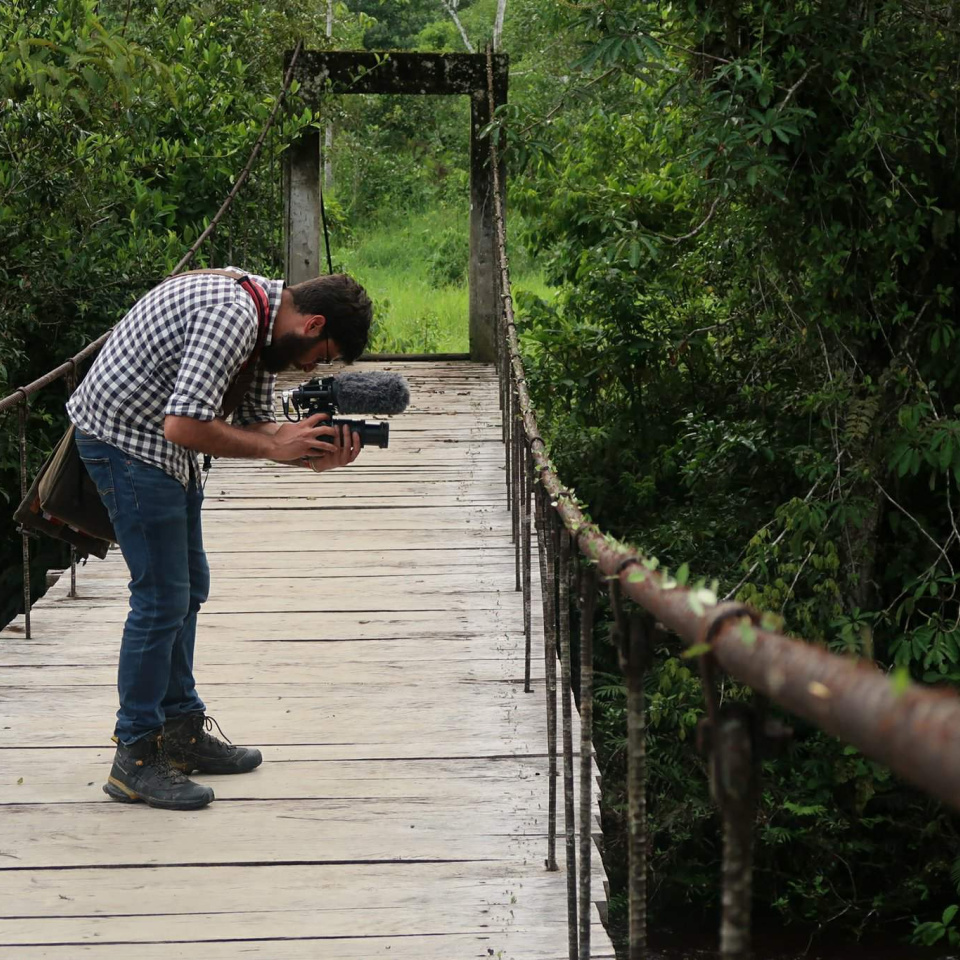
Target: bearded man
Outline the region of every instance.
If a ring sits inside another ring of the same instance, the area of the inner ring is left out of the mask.
[[[323,413],[281,427],[275,420],[274,397],[275,374],[287,368],[311,372],[317,363],[355,360],[366,347],[372,316],[371,300],[355,280],[339,273],[292,285],[231,269],[227,271],[193,271],[165,281],[138,300],[115,329],[67,406],[79,453],[108,512],[130,574],[130,608],[122,633],[118,672],[119,707],[114,733],[117,750],[104,791],[114,799],[170,809],[198,809],[215,799],[212,788],[188,780],[188,773],[244,773],[261,764],[261,751],[224,742],[211,734],[213,722],[196,690],[193,669],[197,614],[209,591],[209,572],[201,532],[202,487],[197,456],[256,458],[306,466],[318,472],[353,463],[360,450],[360,436],[325,425]]]

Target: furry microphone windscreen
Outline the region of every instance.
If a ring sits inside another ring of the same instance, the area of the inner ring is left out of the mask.
[[[337,408],[342,414],[362,414],[389,415],[402,413],[409,404],[410,394],[408,385],[404,378],[397,374],[375,371],[373,372],[348,372],[336,376],[333,381],[333,392]]]

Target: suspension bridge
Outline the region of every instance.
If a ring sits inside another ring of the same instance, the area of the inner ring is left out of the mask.
[[[513,316],[496,111],[506,98],[507,59],[490,55],[308,54],[297,48],[289,58],[283,93],[296,75],[307,99],[325,91],[468,95],[471,99],[470,357],[379,358],[370,365],[404,374],[411,383],[412,409],[393,424],[390,450],[368,452],[350,468],[317,478],[267,463],[219,461],[207,482],[204,527],[214,586],[199,618],[196,673],[208,708],[234,740],[263,748],[263,768],[242,777],[210,778],[218,798],[207,810],[177,814],[113,804],[99,791],[110,759],[116,654],[126,608],[125,565],[117,552],[65,575],[30,609],[29,541],[25,540],[25,612],[0,633],[0,786],[5,828],[0,836],[0,957],[112,957],[123,946],[147,959],[200,950],[208,957],[330,958],[415,957],[550,960],[615,957],[604,923],[608,890],[599,851],[598,774],[592,747],[592,644],[594,604],[601,585],[609,596],[627,689],[629,960],[646,956],[646,831],[643,680],[659,635],[672,632],[699,655],[706,704],[700,739],[723,825],[719,954],[726,960],[750,957],[753,826],[761,760],[790,736],[765,708],[770,701],[852,744],[947,804],[960,806],[960,699],[916,686],[894,684],[876,668],[770,631],[756,611],[675,581],[639,553],[593,526],[551,467],[527,390]],[[258,238],[283,253],[283,274],[292,281],[320,273],[319,143],[309,135],[286,155],[286,218],[281,233]],[[268,139],[273,114],[221,211],[175,269],[234,247],[230,212]],[[0,402],[0,412],[16,410],[24,491],[32,396],[60,379],[74,377],[104,339]],[[716,680],[725,673],[757,692],[753,707],[720,703]],[[572,690],[572,607],[579,610],[579,691]]]

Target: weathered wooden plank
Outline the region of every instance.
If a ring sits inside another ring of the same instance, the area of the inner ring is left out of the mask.
[[[328,564],[318,570],[313,582],[325,582],[324,592],[342,592],[355,582],[368,589],[376,582],[376,589],[385,595],[404,594],[425,588],[431,592],[471,593],[488,592],[515,593],[513,563],[501,561],[495,564],[484,562],[447,567],[390,567],[358,568],[346,573]],[[302,582],[303,576],[285,576],[283,571],[275,571],[272,577],[262,577],[247,568],[242,576],[235,576],[237,569],[222,571],[220,576],[213,580],[211,598],[227,602],[240,598],[273,600],[286,595],[297,596],[310,586]],[[97,576],[85,576],[77,586],[78,597],[68,597],[69,578],[60,581],[47,593],[47,604],[81,608],[91,603],[105,600],[122,601],[127,600],[129,575],[125,565],[117,564],[99,571]]]
[[[140,956],[142,946],[189,939],[211,947],[250,940],[275,940],[279,950],[291,941],[312,942],[317,956],[328,957],[327,948],[338,951],[337,941],[366,946],[371,957],[379,947],[390,958],[405,939],[417,939],[434,956],[429,941],[441,935],[446,948],[454,937],[472,937],[487,957],[485,944],[522,936],[534,950],[533,936],[546,929],[541,918],[558,895],[562,897],[563,872],[521,876],[507,864],[468,864],[394,864],[377,870],[364,865],[267,867],[218,867],[214,880],[197,903],[196,870],[143,868],[124,871],[124,883],[112,882],[113,875],[97,870],[28,872],[23,913],[15,920],[0,919],[0,944],[61,943],[72,936],[75,943],[130,943]],[[0,897],[7,893],[10,874],[0,877]],[[81,881],[76,887],[63,883],[71,874]],[[449,953],[447,959],[474,954]],[[597,914],[593,923],[602,931]]]
[[[255,570],[243,558],[227,554],[217,554],[209,563],[217,591],[244,583],[283,580],[292,582],[305,579],[316,581],[401,578],[410,580],[428,578],[442,582],[447,578],[468,576],[482,581],[507,584],[509,590],[514,590],[514,562],[512,549],[504,548],[501,557],[486,551],[473,558],[468,554],[438,550],[420,557],[415,568],[410,566],[408,551],[386,551],[377,556],[361,551],[341,552],[334,563],[314,553],[298,557],[293,564],[288,552],[258,554],[263,560]],[[86,567],[78,584],[78,591],[82,592],[88,584],[111,582],[125,584],[129,578],[125,564],[110,560]],[[68,601],[69,577],[57,582],[47,595],[47,602]],[[449,556],[449,560],[435,559],[436,555]],[[538,576],[531,581],[537,586]]]
[[[202,944],[202,956],[208,960],[243,960],[254,957],[270,960],[371,960],[382,957],[386,960],[509,960],[568,960],[569,953],[558,952],[555,944],[563,939],[564,931],[549,929],[509,935],[488,933],[443,935],[427,934],[404,937],[354,938],[332,939],[313,938],[297,941],[280,937],[261,940],[206,942]],[[51,946],[44,944],[34,947],[0,947],[0,958],[22,960],[41,957],[45,960],[116,960],[118,944],[68,944]],[[137,944],[136,960],[171,960],[179,946],[167,940],[151,944]],[[615,956],[611,948],[603,946],[591,953],[594,960],[609,960]],[[190,939],[181,949],[194,951],[199,948]],[[594,943],[602,937],[602,929],[593,936]]]
[[[331,611],[297,613],[288,611],[280,618],[273,614],[259,613],[207,616],[202,610],[198,636],[198,647],[214,639],[258,642],[332,642],[342,640],[360,641],[410,637],[416,635],[443,643],[487,635],[496,638],[517,629],[522,619],[515,611],[505,611],[495,619],[486,611],[454,613],[441,609],[414,611],[366,611],[362,613]],[[107,645],[119,640],[119,630],[103,624],[122,623],[126,615],[125,609],[110,611],[98,608],[97,621],[84,621],[66,608],[56,609],[43,607],[32,622],[33,643],[39,644],[87,634],[98,637]],[[0,638],[24,640],[22,616],[0,631]]]
[[[292,553],[288,550],[271,548],[258,551],[255,563],[249,556],[249,551],[207,551],[211,572],[220,577],[227,576],[254,578],[354,577],[362,575],[393,575],[400,571],[406,575],[471,569],[505,572],[509,579],[514,567],[514,547],[505,536],[495,545],[480,539],[458,549],[446,547],[442,542],[416,548],[417,560],[415,567],[411,565],[411,547],[384,547],[382,538],[375,548],[361,549],[354,541],[350,548],[340,548],[335,552],[315,546]],[[127,568],[118,550],[111,550],[104,560],[91,561],[79,569],[78,588],[81,592],[88,581],[127,577]],[[66,597],[70,585],[68,579],[59,581],[44,598],[44,604]]]
[[[547,801],[546,759],[530,758],[520,777],[481,776],[486,766],[500,767],[502,761],[468,758],[455,760],[339,762],[275,761],[246,776],[196,776],[216,790],[218,808],[228,804],[269,803],[270,816],[276,815],[276,802],[313,805],[307,813],[289,813],[292,820],[323,818],[330,804],[375,810],[380,816],[404,819],[438,812],[470,817],[478,831],[498,835],[511,823],[510,833],[542,834]],[[10,774],[0,777],[0,813],[23,817],[28,808],[41,814],[49,808],[72,808],[79,828],[90,822],[92,804],[114,810],[116,806],[100,789],[109,769],[111,751],[104,751],[93,757],[94,751],[65,751],[71,762],[58,776],[55,767],[58,758],[42,756],[43,751],[16,751],[3,757]],[[425,763],[446,765],[445,774],[422,779],[391,776],[396,773],[413,774],[412,766],[423,767]],[[21,854],[0,842],[0,870],[23,865],[13,860]],[[601,835],[599,803],[594,804],[591,829],[596,838]],[[9,782],[17,772],[29,765],[29,776],[19,773],[15,782]],[[537,764],[544,769],[532,771],[531,764]]]
[[[352,747],[358,756],[413,756],[516,752],[516,744],[527,744],[523,752],[541,752],[545,737],[542,696],[536,693],[524,694],[521,684],[459,683],[450,697],[432,698],[436,686],[430,681],[391,684],[388,694],[362,682],[323,689],[317,697],[301,695],[261,697],[248,685],[220,685],[206,694],[202,674],[198,679],[198,690],[233,741],[261,746],[268,756],[270,744],[321,743]],[[109,687],[7,688],[0,695],[0,713],[3,717],[0,747],[89,745],[109,742],[116,705],[116,693]],[[52,702],[56,702],[57,723],[49,723]]]
[[[256,538],[261,542],[269,536],[280,538],[291,534],[304,536],[329,531],[351,531],[356,535],[381,534],[388,531],[438,533],[447,531],[468,534],[480,526],[482,533],[494,529],[494,522],[507,530],[500,507],[492,505],[486,507],[479,506],[469,510],[454,508],[437,509],[414,507],[400,510],[379,505],[361,510],[355,507],[347,510],[321,509],[289,511],[254,508],[233,516],[214,511],[204,518],[203,526],[205,535],[225,540],[233,537]]]
[[[467,683],[516,683],[524,681],[524,661],[522,656],[469,658],[416,660],[400,659],[375,661],[342,659],[328,645],[319,656],[279,662],[268,660],[208,665],[202,657],[196,660],[195,675],[213,695],[213,688],[235,695],[256,691],[261,695],[299,688],[306,684],[319,688],[355,683],[360,675],[364,684],[380,686],[406,681],[415,672],[428,675],[438,685],[453,685]],[[104,658],[100,664],[82,663],[77,666],[53,665],[9,668],[0,662],[0,698],[9,690],[29,690],[40,696],[45,690],[64,695],[69,687],[107,687],[112,691],[116,684],[116,663]],[[538,683],[544,676],[542,661],[531,662],[532,676]],[[295,688],[290,681],[294,675],[299,679]]]
[[[468,514],[478,506],[501,508],[502,500],[493,496],[483,499],[470,497],[468,493],[458,496],[396,496],[388,492],[366,495],[362,498],[349,498],[345,494],[321,499],[307,491],[302,491],[297,495],[285,494],[282,503],[278,502],[275,493],[263,493],[255,497],[220,497],[207,495],[204,504],[204,515],[257,511],[268,509],[273,515],[281,511],[302,514],[307,511],[328,510],[363,510],[383,509],[385,503],[389,503],[392,509],[464,510]]]
[[[248,610],[246,604],[240,608],[212,599],[207,602],[201,612],[203,630],[212,629],[221,617],[235,623],[235,630],[248,630],[265,622],[273,628],[294,625],[298,617],[310,617],[317,636],[330,635],[333,623],[369,616],[391,614],[403,619],[446,620],[453,631],[455,624],[472,624],[481,628],[485,620],[493,629],[510,629],[522,616],[522,612],[504,607],[508,605],[503,593],[489,592],[475,599],[461,596],[456,602],[443,593],[404,596],[350,595],[337,595],[325,600],[312,593],[298,597],[296,608],[282,600],[260,603],[258,608]],[[101,624],[122,623],[126,616],[126,607],[117,602],[104,604],[91,601],[60,606],[52,605],[42,611],[46,624],[69,624],[76,621],[80,610],[95,611]],[[8,626],[5,632],[12,633],[22,630],[22,619]],[[249,614],[257,623],[246,621]]]
[[[488,808],[470,803],[468,797],[454,804],[432,799],[427,804],[386,799],[361,800],[326,800],[225,801],[197,811],[161,811],[138,804],[119,806],[115,803],[8,805],[1,809],[7,828],[0,842],[0,872],[25,868],[88,866],[110,868],[164,864],[191,865],[276,862],[303,863],[492,860],[540,862],[546,835],[547,812]],[[263,770],[245,776],[262,776]]]
[[[442,798],[473,797],[476,803],[485,802],[499,803],[514,795],[531,810],[541,810],[548,790],[548,765],[545,755],[492,758],[469,757],[386,760],[315,760],[298,758],[305,748],[275,748],[262,770],[251,776],[208,776],[201,778],[215,787],[218,800],[243,799],[371,798],[418,798],[426,803],[434,795]],[[104,747],[57,750],[16,748],[3,751],[0,767],[0,804],[111,802],[100,790],[113,756],[112,744]]]
[[[479,630],[475,633],[447,634],[435,636],[411,635],[375,638],[326,638],[310,640],[256,639],[210,634],[207,630],[197,648],[196,663],[199,671],[211,677],[238,682],[241,672],[252,666],[267,676],[281,670],[297,675],[304,665],[323,669],[327,665],[402,662],[406,664],[419,663],[425,673],[432,673],[432,664],[465,661],[523,661],[523,636],[519,633],[498,636],[493,648],[489,637]],[[45,639],[5,638],[0,644],[0,669],[32,671],[54,667],[61,668],[116,667],[119,630],[114,642],[105,641],[102,629],[88,625],[75,629],[67,627]],[[15,685],[29,685],[29,681],[8,672],[4,678]],[[79,675],[71,675],[80,682]]]
[[[277,589],[272,591],[268,589],[250,596],[238,592],[232,595],[214,595],[204,604],[203,611],[206,620],[218,615],[241,615],[248,612],[271,613],[282,616],[289,612],[323,614],[334,609],[343,612],[361,612],[374,609],[397,612],[429,609],[461,612],[502,611],[506,591],[475,584],[466,585],[461,589],[425,589],[421,586],[415,594],[404,590],[405,581],[398,582],[378,581],[370,584],[370,589],[376,591],[376,596],[352,596],[343,588],[332,588],[321,596],[305,597],[302,591]],[[104,622],[122,621],[125,616],[126,597],[118,591],[100,590],[96,592],[87,586],[88,596],[56,610],[56,614],[63,616],[77,616],[80,611],[104,610],[109,611]],[[507,611],[506,616],[515,615],[513,611]]]

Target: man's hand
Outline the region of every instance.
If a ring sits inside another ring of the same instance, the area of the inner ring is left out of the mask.
[[[286,423],[279,427],[270,437],[271,445],[270,459],[280,462],[288,463],[308,457],[316,457],[336,453],[340,450],[338,431],[327,423],[330,418],[329,414],[322,413],[313,415],[295,423]],[[329,441],[322,438],[331,437]]]
[[[354,461],[360,453],[361,448],[360,435],[356,432],[351,434],[347,425],[342,425],[338,430],[333,430],[337,436],[333,446],[333,451],[308,459],[304,464],[317,473],[335,468],[348,465]]]
[[[351,434],[345,425],[338,429],[324,422],[330,419],[328,414],[316,414],[297,423],[283,425],[272,436],[277,453],[271,458],[279,462],[306,467],[317,473],[352,463],[359,454],[361,447],[359,433]],[[330,436],[329,442],[320,438]]]

